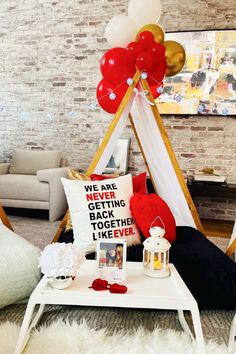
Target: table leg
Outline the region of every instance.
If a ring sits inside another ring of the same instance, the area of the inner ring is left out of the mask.
[[[198,308],[197,308],[190,310],[191,312],[193,323],[195,333],[197,349],[197,353],[200,354],[206,354],[204,340],[202,329],[201,325],[199,312]]]
[[[189,336],[192,341],[194,341],[195,340],[189,327],[185,319],[183,310],[178,310],[178,314],[179,320],[181,324],[183,329],[188,336]]]
[[[27,343],[30,336],[30,332],[32,328],[36,326],[42,315],[45,306],[44,304],[40,304],[38,311],[32,321],[32,318],[33,314],[36,304],[33,302],[29,302],[27,306],[27,307],[23,321],[18,338],[14,354],[21,354],[23,351]]]
[[[235,315],[232,322],[230,329],[229,339],[228,344],[228,353],[232,354],[233,352],[234,342],[236,334],[236,315]]]

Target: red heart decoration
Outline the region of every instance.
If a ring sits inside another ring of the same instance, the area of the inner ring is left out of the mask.
[[[110,286],[110,293],[122,293],[122,294],[127,292],[127,288],[126,286],[115,283],[111,285]]]
[[[92,284],[89,288],[91,288],[97,291],[106,290],[108,287],[108,281],[98,278],[99,279],[95,279]]]
[[[138,227],[142,233],[145,238],[150,237],[149,231],[150,227],[159,226],[163,228],[163,226],[158,218],[154,223],[155,218],[160,217],[163,222],[165,226],[165,233],[164,237],[171,243],[175,240],[176,236],[176,225],[174,217],[170,209],[164,200],[157,195],[153,194],[146,195],[137,193],[131,198],[130,205],[132,214],[135,221]]]

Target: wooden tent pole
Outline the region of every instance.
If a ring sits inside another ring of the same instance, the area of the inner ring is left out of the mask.
[[[57,242],[61,233],[66,226],[68,216],[69,212],[69,209],[68,209],[61,222],[56,232],[56,234],[55,234],[52,242]]]
[[[155,120],[158,126],[160,132],[167,151],[178,180],[180,185],[193,218],[198,230],[204,233],[204,229],[200,219],[198,213],[186,184],[181,170],[178,162],[175,155],[165,128],[161,117],[152,95],[147,80],[141,79],[142,86],[144,90],[148,91],[148,99],[155,104],[150,106],[152,110]]]
[[[124,110],[127,104],[130,99],[134,89],[138,82],[140,78],[140,72],[141,71],[137,70],[133,78],[133,84],[129,86],[116,113],[104,137],[102,142],[97,151],[86,173],[89,177],[94,171],[101,157],[102,156],[107,144],[109,141],[115,129]],[[67,212],[62,220],[56,233],[53,239],[53,242],[57,242],[62,231],[65,228],[69,211],[67,211]]]
[[[0,218],[5,226],[9,228],[9,229],[13,231],[13,229],[7,216],[5,212],[1,206],[0,208]]]
[[[103,139],[103,140],[96,153],[93,160],[90,165],[86,173],[87,175],[91,175],[94,171],[101,157],[102,156],[107,144],[109,141],[116,127],[125,108],[132,95],[134,88],[138,82],[140,77],[140,73],[138,69],[133,78],[133,84],[128,88],[116,113]]]
[[[226,255],[230,257],[235,251],[236,249],[236,239],[234,239],[232,243],[230,245],[226,251]]]

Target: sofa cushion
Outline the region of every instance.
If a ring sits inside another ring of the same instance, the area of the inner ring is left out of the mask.
[[[38,258],[40,254],[40,250],[23,238],[8,229],[0,220],[0,270],[1,268],[0,277],[0,308],[24,299],[29,296],[39,281],[41,276],[41,273],[38,266]]]
[[[6,174],[8,175],[0,175],[0,195],[1,199],[12,199],[23,200],[44,201],[49,201],[49,183],[40,182],[35,175]]]
[[[9,171],[10,174],[17,174],[36,175],[37,171],[40,170],[52,168],[56,168],[60,166],[61,155],[61,151],[57,151],[49,150],[45,151],[41,150],[33,150],[15,149],[13,153],[12,162]]]

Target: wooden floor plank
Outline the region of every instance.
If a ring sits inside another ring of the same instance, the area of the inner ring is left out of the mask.
[[[207,219],[201,219],[203,225],[207,236],[218,237],[226,238],[230,238],[232,233],[234,222],[232,221],[223,220]]]

